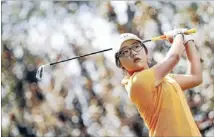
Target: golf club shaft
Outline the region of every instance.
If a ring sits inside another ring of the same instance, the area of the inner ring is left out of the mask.
[[[83,55],[75,57],[68,59],[56,62],[51,63],[48,65],[53,65],[64,62],[75,59],[87,56],[99,53],[107,51],[112,50],[112,48],[108,48],[110,49],[107,49],[95,52]]]

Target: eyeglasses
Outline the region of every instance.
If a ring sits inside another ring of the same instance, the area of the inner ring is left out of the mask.
[[[133,43],[135,44],[131,44],[133,45],[129,48],[125,48],[119,51],[118,55],[118,59],[120,57],[126,57],[130,56],[131,52],[131,50],[135,50],[133,51],[138,52],[142,50],[144,48],[142,47],[146,45],[138,43],[137,43]]]

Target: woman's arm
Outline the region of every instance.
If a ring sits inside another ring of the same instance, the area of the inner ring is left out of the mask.
[[[184,74],[175,74],[175,79],[181,87],[183,91],[184,90],[187,89],[192,88],[201,84],[202,82],[202,72],[200,58],[197,51],[195,46],[196,46],[195,42],[191,41],[188,41],[185,46],[188,60],[188,73],[183,75]]]
[[[176,65],[179,61],[185,48],[184,45],[184,35],[182,34],[177,34],[174,39],[173,43],[165,58],[160,62],[154,66],[155,78],[155,86],[159,85],[162,80]],[[171,37],[169,36],[168,36],[166,37]],[[165,35],[167,35],[166,33]]]

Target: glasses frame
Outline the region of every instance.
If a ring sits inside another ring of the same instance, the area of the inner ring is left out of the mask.
[[[118,52],[117,54],[117,58],[124,57],[129,57],[131,54],[131,50],[135,51],[136,52],[140,52],[145,46],[143,43],[140,43],[136,42],[132,44],[131,47],[127,48],[124,48],[129,50],[129,55],[126,56],[122,55],[121,56],[121,52],[123,51],[123,49]],[[134,46],[138,46],[136,45],[141,46],[141,49],[137,50],[137,51],[134,49]],[[137,44],[137,45],[134,44],[138,43]]]

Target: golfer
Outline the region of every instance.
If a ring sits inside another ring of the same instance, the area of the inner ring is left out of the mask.
[[[192,136],[196,137],[201,135],[194,120],[189,107],[185,98],[183,91],[187,89],[192,88],[201,84],[202,82],[202,75],[200,59],[197,52],[194,41],[189,35],[184,35],[184,32],[188,29],[175,29],[165,33],[167,39],[171,44],[170,49],[162,61],[158,62],[157,64],[152,67],[149,67],[147,55],[148,51],[146,47],[140,38],[133,34],[129,33],[124,33],[120,35],[121,37],[120,47],[115,54],[116,65],[124,71],[125,76],[122,82],[126,89],[129,97],[133,104],[135,105],[149,130],[149,136]],[[175,67],[178,62],[184,51],[186,51],[189,63],[188,67],[189,73],[185,74],[170,74],[171,70]]]

